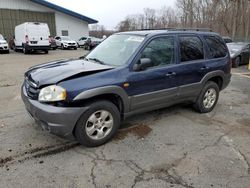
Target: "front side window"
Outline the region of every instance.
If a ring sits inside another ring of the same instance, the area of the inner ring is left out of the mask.
[[[227,49],[225,45],[224,45],[222,40],[220,38],[213,36],[206,36],[204,37],[208,46],[210,52],[211,58],[218,58],[225,57],[227,53]]]
[[[181,62],[186,62],[191,61],[200,60],[204,59],[203,44],[199,37],[193,36],[181,36],[180,39],[180,46],[181,58]]]
[[[174,63],[175,62],[174,55],[174,38],[172,37],[162,37],[154,39],[146,46],[146,47],[142,53],[141,56],[141,58],[147,58],[151,59],[152,63],[153,63],[153,67],[162,66],[166,66]]]
[[[95,59],[104,64],[115,66],[120,66],[126,64],[129,59],[134,53],[137,50],[139,46],[143,41],[145,37],[143,36],[134,35],[122,34],[117,34],[109,37],[101,43],[92,51],[90,53],[86,58],[86,59],[91,60]]]

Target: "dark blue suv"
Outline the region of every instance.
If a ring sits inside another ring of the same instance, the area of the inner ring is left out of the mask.
[[[219,97],[219,92],[229,84],[231,76],[231,69],[230,56],[227,48],[221,37],[214,32],[171,29],[172,30],[154,30],[127,32],[114,34],[107,39],[86,56],[76,59],[56,61],[32,67],[25,74],[25,79],[22,89],[22,98],[29,113],[43,128],[55,134],[66,137],[73,136],[82,144],[88,146],[97,146],[103,144],[112,138],[119,128],[121,120],[135,114],[166,107],[177,103],[188,102],[192,103],[197,111],[204,113],[212,111],[216,104]]]

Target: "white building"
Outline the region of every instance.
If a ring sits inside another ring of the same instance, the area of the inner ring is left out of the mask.
[[[44,0],[0,0],[0,31],[4,36],[8,38],[14,35],[14,30],[15,26],[25,22],[43,22],[48,23],[50,30],[52,36],[59,35],[70,36],[71,38],[76,40],[83,36],[89,35],[88,24],[93,24],[98,22],[98,21],[83,15],[77,13],[67,9],[51,3]]]

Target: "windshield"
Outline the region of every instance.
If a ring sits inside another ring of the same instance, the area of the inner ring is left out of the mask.
[[[3,36],[0,34],[0,40],[4,40]]]
[[[70,37],[66,36],[62,36],[61,39],[62,40],[68,41],[71,40]]]
[[[98,60],[104,64],[115,66],[119,66],[124,65],[136,50],[142,42],[143,41],[145,37],[141,36],[131,35],[127,35],[123,34],[125,35],[113,35],[106,39],[91,52],[90,53],[90,54],[85,58],[90,60],[93,59]]]

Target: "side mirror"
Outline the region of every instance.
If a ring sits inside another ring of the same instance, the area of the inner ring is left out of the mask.
[[[134,63],[133,70],[136,71],[140,71],[145,70],[149,67],[152,67],[153,65],[153,64],[150,58],[141,58],[135,65]]]

